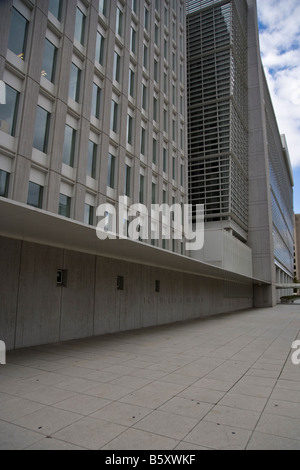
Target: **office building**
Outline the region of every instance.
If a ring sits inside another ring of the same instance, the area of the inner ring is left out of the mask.
[[[257,6],[255,0],[187,0],[187,41],[189,157],[189,198],[192,203],[205,203],[206,229],[206,243],[201,253],[195,253],[197,259],[257,278],[268,282],[272,287],[256,289],[262,303],[273,305],[283,292],[275,290],[275,285],[291,282],[293,275],[293,178],[286,140],[279,132],[261,61],[258,32]]]
[[[234,117],[236,135],[243,135],[242,143],[232,143],[227,134],[216,136],[215,121],[208,113],[205,117],[213,135],[204,152],[214,151],[207,187],[208,223],[216,224],[205,238],[205,259],[189,250],[172,216],[168,218],[164,212],[153,221],[152,204],[184,206],[188,201],[186,2],[181,0],[5,0],[0,3],[0,70],[1,90],[5,89],[5,102],[0,107],[0,338],[11,349],[109,333],[245,309],[256,305],[262,307],[272,305],[275,284],[274,251],[262,247],[250,238],[269,236],[268,243],[273,243],[269,200],[253,201],[254,188],[247,193],[246,184],[254,180],[246,153],[246,142],[251,149],[251,119],[247,120],[247,73],[244,44],[233,53],[228,48],[229,21],[227,8],[224,22],[218,13],[216,20],[224,33],[226,55],[238,61],[231,71],[237,70],[234,99],[225,95],[224,104],[216,103],[220,113],[218,122]],[[130,225],[129,215],[113,218],[125,206],[146,207],[148,215],[140,218],[137,230],[143,231],[148,225],[148,237],[127,238]],[[265,226],[265,217],[255,225],[250,221],[256,201],[268,212],[270,225]],[[105,206],[105,220],[100,235],[108,236],[115,231],[121,235],[121,239],[98,239],[99,208]],[[215,165],[223,166],[223,143],[226,148],[225,168],[220,182],[216,181]],[[245,7],[234,14],[245,14],[243,21],[251,21]],[[261,270],[262,252],[266,259],[266,275]],[[231,185],[235,178],[244,183],[240,189]],[[227,230],[220,243],[218,229]],[[221,258],[208,256],[214,248]],[[230,197],[230,191],[238,191],[236,198]],[[201,184],[191,187],[201,193]],[[230,182],[229,193],[222,187]],[[228,59],[226,65],[222,73],[228,73]],[[266,170],[266,158],[261,166]],[[218,188],[221,196],[216,201]]]

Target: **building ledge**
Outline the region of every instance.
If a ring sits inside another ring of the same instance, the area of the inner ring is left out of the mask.
[[[65,249],[109,258],[113,258],[140,264],[206,277],[241,283],[261,285],[269,285],[267,282],[242,275],[177,254],[139,242],[128,239],[107,240],[102,241],[97,238],[95,227],[91,227],[79,222],[75,221],[7,199],[0,198],[0,236],[17,239],[38,244],[52,246]]]

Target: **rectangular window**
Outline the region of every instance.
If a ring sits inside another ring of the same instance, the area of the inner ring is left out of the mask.
[[[39,185],[32,182],[29,182],[28,198],[27,203],[29,205],[36,208],[42,208],[43,200],[43,187]]]
[[[97,151],[97,144],[91,141],[89,141],[88,154],[87,172],[87,176],[88,176],[94,179],[96,178],[96,171]]]
[[[0,197],[8,198],[8,194],[9,182],[10,174],[2,170],[0,170]]]
[[[159,69],[158,62],[155,58],[154,61],[154,79],[158,84],[159,82]]]
[[[106,17],[107,15],[107,0],[99,0],[99,11],[102,15]]]
[[[117,133],[118,131],[118,104],[113,100],[112,99],[111,106],[111,125],[110,127],[113,132]]]
[[[132,10],[136,15],[137,13],[137,0],[132,0]]]
[[[176,180],[176,161],[175,157],[173,157],[172,164],[172,176],[173,180]]]
[[[84,211],[84,222],[86,225],[90,225],[93,226],[94,224],[94,207],[87,204],[85,204]]]
[[[74,100],[74,101],[79,102],[80,94],[80,87],[81,71],[73,62],[71,65],[70,81],[69,86],[69,97]]]
[[[145,191],[144,185],[145,187],[145,179],[144,175],[140,174],[140,183],[139,198],[139,202],[140,204],[144,204],[145,200],[144,197]]]
[[[168,84],[168,77],[166,72],[164,72],[164,93],[167,94]]]
[[[114,54],[114,69],[113,76],[115,81],[119,83],[120,83],[120,66],[121,58],[119,54],[115,51]]]
[[[103,66],[104,64],[104,49],[105,39],[103,35],[99,32],[97,32],[96,48],[95,55],[95,59],[99,64]]]
[[[94,83],[93,82],[92,99],[92,107],[91,114],[98,119],[100,119],[100,115],[101,97],[101,88]]]
[[[63,163],[71,167],[75,166],[74,165],[75,147],[76,137],[76,130],[67,125],[66,126],[65,131],[65,135],[63,153]]]
[[[154,183],[152,183],[152,204],[156,204],[156,184]]]
[[[70,218],[71,208],[71,199],[70,197],[63,194],[60,194],[59,201],[59,209],[58,211],[59,215],[69,218]]]
[[[144,44],[143,47],[143,67],[147,69],[148,67],[148,48],[146,44]]]
[[[113,189],[115,188],[115,173],[116,161],[116,157],[111,154],[109,154],[108,159],[108,171],[107,186]]]
[[[83,45],[84,45],[85,35],[85,25],[86,17],[82,11],[77,6],[76,13],[75,33],[74,38]]]
[[[144,26],[146,30],[149,30],[149,11],[147,7],[144,7]]]
[[[116,33],[120,36],[124,35],[123,34],[123,12],[119,9],[121,8],[117,7],[116,28]]]
[[[44,51],[42,68],[41,75],[49,80],[50,82],[54,83],[55,81],[56,64],[57,52],[57,48],[47,39],[45,39]]]
[[[158,101],[154,96],[153,101],[153,120],[157,122],[158,120]]]
[[[136,54],[136,31],[132,26],[131,29],[131,42],[130,49],[133,54]]]
[[[185,165],[181,164],[180,171],[180,179],[181,185],[183,188],[184,184],[184,166]]]
[[[166,109],[164,109],[163,114],[164,119],[163,122],[163,128],[164,132],[168,133],[168,114]]]
[[[44,109],[39,106],[37,108],[36,117],[33,147],[44,153],[47,153],[48,149],[49,130],[50,124],[50,113]]]
[[[168,169],[167,158],[167,150],[165,147],[163,150],[163,172],[166,173],[167,173]]]
[[[125,179],[124,192],[125,196],[130,197],[131,193],[131,168],[129,165],[125,165]]]
[[[132,116],[128,114],[127,117],[127,143],[130,145],[134,144],[133,143],[133,120]]]
[[[146,129],[142,127],[141,130],[141,153],[142,155],[146,155]]]
[[[49,4],[48,8],[51,13],[60,21],[61,19],[61,14],[62,4],[61,0],[49,0]]]
[[[12,136],[15,136],[16,124],[17,116],[18,112],[19,94],[16,90],[7,85],[6,86],[6,104],[0,104],[0,130]]]
[[[157,142],[156,138],[153,138],[153,156],[152,161],[155,166],[157,163]]]
[[[159,44],[159,27],[156,23],[155,25],[155,31],[154,40],[156,45],[158,46]]]
[[[143,84],[142,87],[142,107],[144,111],[147,111],[147,86]]]
[[[133,98],[134,98],[134,94],[135,80],[135,74],[133,70],[131,68],[129,71],[129,95]]]
[[[14,53],[20,58],[24,60],[25,59],[28,28],[29,23],[25,17],[17,10],[13,6],[11,17],[10,30],[8,44],[8,49]]]

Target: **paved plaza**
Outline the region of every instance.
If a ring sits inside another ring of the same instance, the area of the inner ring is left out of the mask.
[[[292,364],[292,343],[300,337],[300,304],[295,304],[263,310],[253,310],[142,330],[15,351],[7,353],[7,365],[0,367],[0,449],[66,449],[138,450],[279,449],[300,450],[300,366]]]

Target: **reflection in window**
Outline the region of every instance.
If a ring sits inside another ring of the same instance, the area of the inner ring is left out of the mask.
[[[12,136],[15,136],[16,121],[18,108],[19,96],[19,92],[7,85],[6,86],[6,104],[0,105],[0,130]]]
[[[43,187],[35,183],[31,182],[29,182],[28,198],[27,203],[29,205],[36,208],[42,208],[43,198]]]
[[[37,108],[35,128],[34,139],[33,147],[39,150],[44,153],[47,153],[48,145],[49,132],[50,118],[50,113],[45,110],[39,106]]]
[[[79,102],[80,94],[80,85],[81,71],[76,65],[72,63],[71,66],[70,80],[69,89],[69,97],[74,100],[74,101]]]
[[[10,31],[8,45],[8,49],[14,53],[20,58],[24,60],[25,58],[25,54],[27,38],[28,26],[29,22],[14,8],[12,8],[11,22],[10,27]]]
[[[95,55],[95,59],[99,64],[103,66],[104,62],[104,47],[105,39],[101,33],[99,32],[97,32],[96,48]]]
[[[66,124],[65,132],[65,136],[63,152],[63,163],[71,167],[75,166],[74,165],[75,143],[76,139],[76,130],[67,125]]]
[[[42,68],[42,70],[41,74],[51,82],[54,83],[55,79],[57,49],[47,38],[45,41],[44,52]]]
[[[111,154],[109,154],[108,159],[108,171],[107,186],[113,189],[114,189],[115,185],[115,171],[116,161],[116,157]]]
[[[58,210],[59,215],[61,215],[65,217],[70,218],[71,206],[71,198],[63,194],[60,194],[59,199],[59,212]]]
[[[61,19],[62,0],[49,0],[49,6],[48,8],[51,13],[60,21]]]
[[[0,197],[4,197],[7,198],[8,196],[8,191],[10,174],[2,170],[0,170]]]
[[[85,33],[85,23],[86,17],[82,11],[77,7],[76,14],[75,32],[75,36],[74,34],[75,39],[83,45],[84,45]]]
[[[86,225],[90,225],[93,226],[94,224],[94,207],[87,204],[85,204],[84,213],[84,222]]]
[[[95,179],[96,175],[96,166],[97,150],[97,146],[94,142],[90,141],[89,140],[88,155],[87,174],[90,177],[94,179]]]
[[[100,114],[101,96],[101,88],[94,83],[93,82],[92,99],[92,109],[91,111],[92,115],[98,119],[100,118]]]

